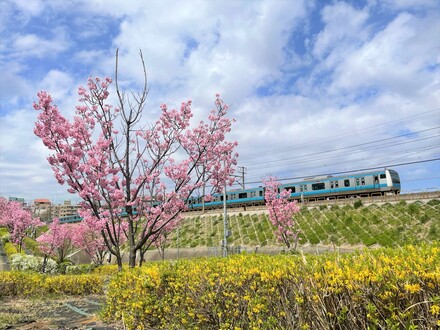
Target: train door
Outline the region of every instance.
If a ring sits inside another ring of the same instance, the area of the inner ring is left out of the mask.
[[[374,175],[373,178],[373,185],[374,189],[376,189],[380,187],[379,182],[379,177],[378,175]]]

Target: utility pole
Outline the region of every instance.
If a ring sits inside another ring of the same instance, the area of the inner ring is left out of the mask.
[[[231,234],[228,228],[227,202],[226,183],[226,181],[223,188],[223,209],[224,213],[223,217],[224,233],[224,237],[222,241],[222,253],[223,257],[227,257],[227,239]],[[239,173],[242,175],[231,175],[235,177],[241,178],[241,183],[239,182],[243,189],[245,189],[245,178],[244,176],[246,172],[246,168],[242,166],[239,167]]]
[[[223,194],[223,204],[224,214],[223,218],[224,232],[224,237],[222,243],[222,249],[223,257],[227,257],[227,239],[229,235],[228,224],[228,222],[227,217],[228,219],[227,213],[226,196],[227,198],[226,189],[226,184],[224,185]]]
[[[242,175],[237,175],[237,177],[241,179],[241,183],[239,180],[239,183],[244,191],[245,187],[245,181],[246,167],[240,166],[238,166],[239,174],[241,174]]]

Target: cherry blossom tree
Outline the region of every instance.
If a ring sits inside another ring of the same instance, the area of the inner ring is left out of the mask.
[[[68,255],[72,253],[75,249],[72,239],[74,229],[73,225],[69,224],[61,224],[58,218],[55,218],[49,226],[48,231],[42,234],[36,239],[39,244],[39,249],[44,255],[43,267],[42,272],[45,272],[45,268],[47,261],[48,256],[55,257],[59,263],[66,261]]]
[[[98,222],[89,220],[90,221],[85,220],[73,225],[72,241],[74,246],[79,249],[81,249],[89,256],[93,263],[98,265],[102,265],[106,256],[108,249],[105,243],[104,239],[101,234],[102,230],[102,226],[100,226]]]
[[[265,199],[269,214],[269,219],[276,229],[275,234],[278,240],[286,246],[288,250],[295,250],[297,245],[299,231],[293,217],[295,213],[299,212],[299,208],[297,205],[296,201],[289,201],[288,199],[292,191],[284,189],[280,191],[280,184],[275,177],[271,177],[263,182],[265,186]]]
[[[31,234],[36,227],[44,225],[39,218],[34,218],[30,210],[24,209],[21,203],[14,201],[8,201],[4,198],[0,196],[0,226],[5,226],[8,230],[10,237],[11,241],[18,246],[18,251],[21,252],[24,242],[24,238],[31,235]]]
[[[52,152],[48,160],[59,183],[69,185],[68,191],[82,197],[82,215],[85,220],[98,222],[107,248],[116,258],[120,269],[122,269],[122,241],[126,239],[129,249],[129,266],[134,268],[139,251],[171,222],[179,218],[179,214],[187,208],[185,201],[194,193],[209,183],[213,191],[226,183],[232,184],[237,155],[234,150],[238,142],[226,140],[226,135],[230,132],[233,120],[226,118],[228,107],[217,94],[214,109],[210,111],[207,122],[203,121],[191,128],[192,101],[182,102],[179,110],[171,110],[163,103],[160,118],[154,122],[143,121],[145,103],[148,92],[146,71],[141,51],[140,54],[144,76],[144,85],[140,92],[126,92],[120,88],[118,81],[118,53],[116,53],[115,88],[118,106],[108,105],[109,90],[112,79],[89,78],[87,87],[79,87],[80,103],[71,122],[62,115],[48,93],[44,91],[38,93],[38,102],[33,105],[39,113],[34,132]]]

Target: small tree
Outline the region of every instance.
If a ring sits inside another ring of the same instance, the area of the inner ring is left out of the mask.
[[[234,151],[237,143],[227,141],[226,136],[231,130],[232,121],[226,117],[228,108],[217,94],[215,102],[215,109],[211,110],[206,123],[202,121],[194,128],[190,127],[192,101],[183,102],[178,110],[169,110],[166,105],[161,105],[162,114],[155,123],[143,122],[143,112],[148,92],[146,72],[142,54],[140,55],[145,79],[143,89],[138,93],[127,93],[120,89],[118,81],[118,53],[116,54],[115,86],[117,98],[117,106],[106,104],[112,79],[89,78],[87,88],[80,86],[79,91],[81,105],[76,107],[76,115],[72,122],[63,117],[47,92],[38,93],[38,101],[33,108],[40,111],[34,132],[53,153],[48,160],[59,183],[69,185],[68,192],[78,194],[84,201],[81,205],[84,219],[99,222],[105,243],[111,254],[115,255],[120,270],[122,268],[121,242],[126,239],[129,249],[129,266],[134,267],[140,251],[145,249],[145,245],[170,222],[178,219],[180,213],[186,209],[185,201],[195,192],[210,183],[213,190],[226,183],[233,184],[230,176],[234,171],[237,155]]]
[[[24,238],[31,235],[33,231],[36,227],[44,225],[39,218],[34,218],[29,210],[23,209],[22,205],[18,202],[14,201],[8,201],[4,198],[0,196],[0,226],[5,226],[8,230],[10,237],[11,241],[18,246],[18,251],[21,252],[23,246]]]
[[[38,237],[36,241],[40,244],[39,248],[44,255],[43,267],[42,272],[45,272],[46,263],[49,256],[57,258],[58,264],[66,261],[67,256],[74,251],[74,247],[72,239],[74,227],[70,224],[61,224],[58,218],[55,218],[49,226],[49,230]]]
[[[106,256],[108,249],[105,243],[104,239],[101,234],[102,226],[98,222],[94,221],[88,221],[84,220],[77,224],[73,225],[72,238],[73,245],[77,248],[82,250],[91,258],[92,262],[98,265],[102,265]]]
[[[298,230],[297,225],[292,216],[299,211],[296,201],[289,201],[288,199],[292,191],[284,189],[281,192],[279,188],[280,184],[273,176],[264,181],[265,189],[265,199],[269,214],[269,219],[276,229],[275,234],[278,240],[284,244],[289,251],[295,251],[297,246],[299,230]]]

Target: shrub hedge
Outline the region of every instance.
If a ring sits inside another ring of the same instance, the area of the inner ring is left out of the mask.
[[[17,271],[11,271],[9,272],[1,272],[0,279],[0,298],[10,296],[18,296],[22,297],[37,296],[45,296],[49,294],[82,295],[93,294],[103,294],[105,277],[95,274],[71,275],[45,275],[37,273]]]
[[[440,305],[440,245],[435,244],[395,249],[370,250],[352,254],[342,255],[332,254],[321,256],[284,255],[276,256],[242,254],[226,258],[216,258],[171,262],[151,263],[143,267],[122,272],[112,278],[107,293],[107,303],[103,316],[110,319],[121,319],[128,329],[347,329],[415,328],[426,329],[439,327]]]
[[[10,258],[12,255],[17,254],[19,253],[17,248],[14,244],[10,242],[6,242],[5,244],[4,242],[4,248],[6,255]],[[22,251],[22,254],[24,254],[24,251]]]
[[[11,269],[18,271],[25,271],[38,272],[42,271],[44,259],[41,257],[30,255],[21,254],[17,253],[9,256]],[[50,274],[55,274],[59,273],[59,266],[53,259],[47,258],[46,262],[45,273]]]

